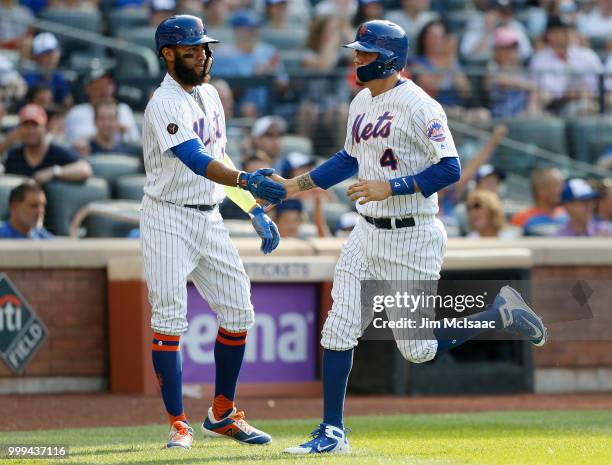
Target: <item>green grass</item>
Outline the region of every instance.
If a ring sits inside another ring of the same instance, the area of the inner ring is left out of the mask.
[[[612,465],[612,411],[565,411],[560,412],[505,412],[461,414],[404,415],[348,418],[347,424],[353,431],[349,436],[352,452],[350,456],[323,456],[293,457],[282,454],[283,448],[302,442],[318,422],[310,420],[258,421],[253,423],[274,436],[273,445],[265,447],[245,446],[226,440],[204,439],[198,430],[192,451],[161,449],[167,430],[166,424],[135,427],[57,430],[10,433],[0,433],[0,443],[43,444],[59,443],[70,445],[70,459],[49,461],[0,461],[8,465],[44,463],[69,464],[114,464],[118,463],[155,465],[178,464],[275,464],[297,464],[302,462],[324,464],[494,465]]]

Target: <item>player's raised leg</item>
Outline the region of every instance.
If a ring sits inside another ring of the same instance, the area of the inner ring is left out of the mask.
[[[438,353],[454,348],[475,337],[490,330],[489,328],[493,327],[498,330],[503,330],[522,337],[538,347],[542,346],[547,342],[548,332],[542,320],[526,303],[519,293],[510,286],[503,286],[493,303],[483,312],[467,317],[468,320],[488,323],[480,325],[465,325],[461,328],[449,327],[445,325],[433,331],[438,341]]]
[[[364,253],[364,221],[360,221],[352,233],[344,247],[335,269],[332,295],[334,303],[323,328],[321,343],[324,347],[322,373],[324,404],[323,421],[311,434],[311,439],[295,447],[285,449],[286,453],[299,455],[304,454],[329,453],[348,453],[350,449],[343,420],[347,382],[352,367],[353,349],[362,333],[362,328],[369,324],[371,316],[364,318],[361,312],[361,281],[370,278]]]
[[[244,411],[238,411],[234,403],[238,379],[244,356],[248,329],[252,326],[254,319],[253,307],[250,300],[250,282],[237,253],[222,222],[221,215],[216,211],[208,216],[206,228],[210,236],[210,249],[200,262],[192,274],[195,285],[217,314],[219,327],[214,350],[216,379],[214,400],[202,425],[202,431],[206,436],[230,438],[245,444],[260,445],[271,443],[270,435],[253,427],[246,422]]]
[[[182,364],[180,348],[180,336],[187,329],[186,309],[187,301],[186,280],[192,266],[184,242],[175,240],[177,232],[173,230],[174,226],[181,221],[176,206],[160,203],[144,198],[141,225],[141,246],[152,311],[151,325],[153,330],[152,357],[154,368],[171,427],[170,436],[166,447],[191,448],[193,437],[193,431],[187,421],[182,402]],[[154,210],[158,215],[151,214]]]

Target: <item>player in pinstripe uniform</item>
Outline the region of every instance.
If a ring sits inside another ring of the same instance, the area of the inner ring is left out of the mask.
[[[345,148],[308,174],[284,181],[288,195],[315,187],[327,188],[358,173],[359,181],[349,187],[348,194],[355,201],[361,218],[349,237],[336,266],[332,294],[334,302],[322,332],[323,360],[324,420],[313,432],[311,440],[285,451],[292,454],[345,453],[350,450],[343,424],[343,410],[346,387],[352,364],[352,355],[358,339],[373,318],[373,309],[362,309],[361,298],[362,280],[398,281],[408,285],[413,294],[421,292],[435,293],[446,246],[446,232],[437,217],[437,191],[460,179],[460,166],[456,149],[442,107],[413,82],[402,78],[399,73],[406,64],[408,41],[402,28],[388,21],[376,20],[364,23],[358,30],[355,41],[345,46],[355,50],[356,82],[364,87],[351,102]],[[519,334],[539,346],[546,342],[546,330],[540,319],[512,288],[505,286],[490,307],[482,313],[469,317],[469,329],[448,328],[417,330],[392,329],[398,348],[406,360],[418,363],[429,361],[438,353],[461,344],[491,326]],[[415,320],[426,317],[433,319],[432,310],[422,307],[412,316]],[[398,320],[399,311],[386,308],[390,320]]]
[[[156,31],[156,49],[167,65],[168,73],[149,101],[144,115],[143,136],[144,161],[147,177],[141,211],[141,246],[152,311],[151,323],[153,331],[152,358],[171,426],[167,447],[190,448],[194,435],[182,407],[180,337],[187,329],[187,277],[191,277],[197,289],[216,312],[219,325],[214,351],[216,367],[215,397],[201,428],[206,436],[228,437],[247,444],[267,444],[272,437],[246,423],[243,412],[235,410],[234,402],[237,380],[244,354],[247,331],[253,323],[253,309],[250,299],[249,279],[224,226],[218,207],[226,194],[251,215],[254,227],[262,239],[262,251],[269,254],[280,243],[277,227],[256,203],[254,196],[275,203],[286,193],[283,186],[267,178],[274,170],[259,170],[253,174],[236,171],[225,153],[226,139],[224,114],[218,94],[212,86],[204,83],[212,64],[212,53],[208,44],[217,41],[207,36],[203,22],[195,16],[179,15],[162,20]]]

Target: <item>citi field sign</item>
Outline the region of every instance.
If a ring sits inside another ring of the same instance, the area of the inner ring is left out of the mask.
[[[0,355],[11,370],[15,373],[21,372],[32,358],[47,337],[47,329],[16,287],[5,274],[0,273]]]

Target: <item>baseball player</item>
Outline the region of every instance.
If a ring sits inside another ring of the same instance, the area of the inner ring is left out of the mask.
[[[202,19],[188,15],[178,15],[166,19],[159,24],[155,36],[157,52],[167,65],[167,74],[147,105],[144,116],[143,135],[144,160],[147,177],[141,211],[141,245],[152,313],[151,324],[153,330],[152,359],[171,426],[167,447],[191,448],[193,431],[188,422],[182,404],[180,338],[187,328],[187,277],[191,277],[197,289],[216,313],[219,325],[214,351],[216,370],[215,397],[201,428],[206,436],[231,438],[242,443],[265,444],[271,442],[271,436],[246,424],[244,413],[235,409],[234,400],[237,380],[244,355],[247,331],[253,323],[253,309],[250,299],[249,279],[225,228],[218,207],[226,194],[250,215],[255,229],[262,239],[262,251],[269,254],[278,246],[279,236],[276,226],[256,203],[253,196],[275,203],[286,193],[283,186],[267,178],[274,170],[264,169],[251,173],[236,171],[225,153],[226,139],[224,112],[216,90],[205,81],[214,60],[208,44],[218,42],[207,35]]]
[[[408,41],[403,29],[390,21],[374,20],[359,26],[355,41],[345,46],[354,50],[357,81],[363,88],[351,103],[344,149],[307,174],[284,181],[288,195],[316,187],[327,188],[358,173],[359,181],[349,187],[348,196],[357,201],[357,210],[361,217],[344,246],[336,266],[332,293],[333,305],[322,330],[324,409],[323,422],[311,433],[312,440],[286,450],[290,454],[345,453],[350,450],[343,423],[344,401],[348,377],[352,366],[353,348],[373,317],[373,310],[362,310],[360,295],[362,280],[381,280],[411,283],[417,281],[438,282],[447,240],[443,225],[437,218],[437,191],[460,179],[460,166],[456,149],[442,107],[411,81],[399,76],[407,59]],[[470,317],[466,329],[440,327],[425,333],[429,337],[415,336],[393,328],[396,344],[405,359],[417,363],[427,362],[441,352],[457,346],[481,333],[489,326],[519,334],[538,346],[545,344],[547,333],[543,323],[512,288],[504,286],[490,307],[483,312]],[[394,315],[387,309],[390,321]]]

